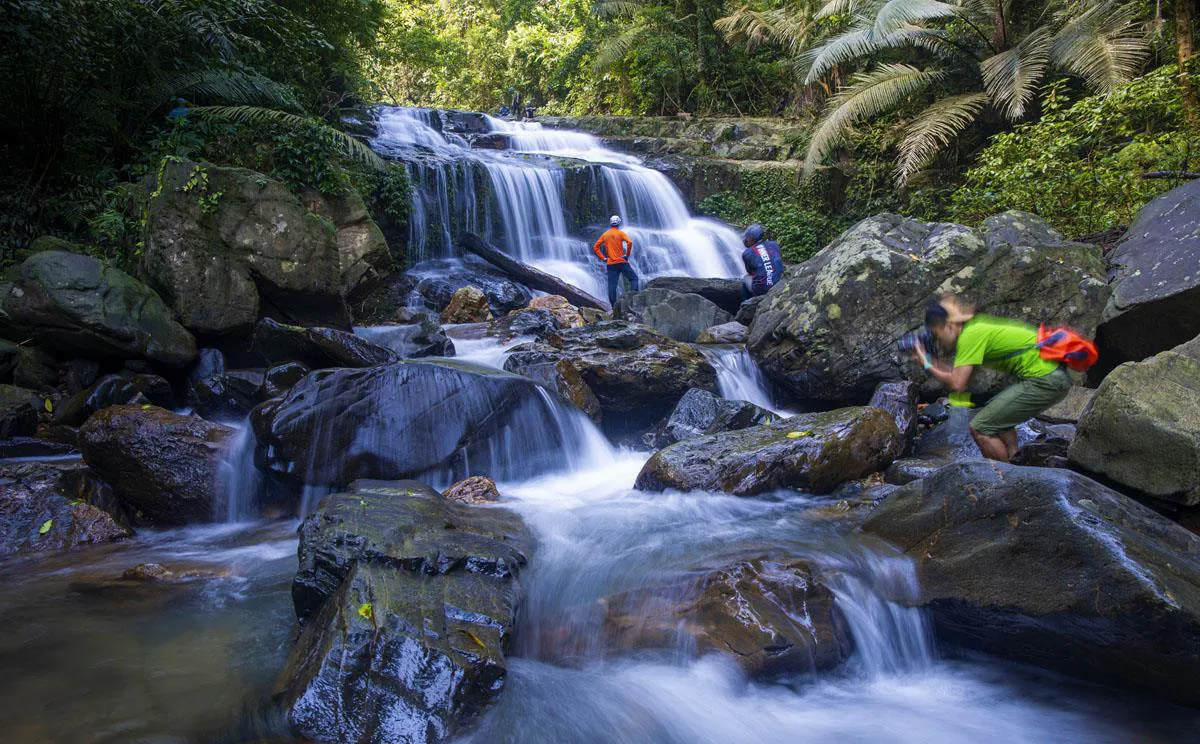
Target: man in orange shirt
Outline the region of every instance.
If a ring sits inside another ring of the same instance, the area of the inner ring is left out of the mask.
[[[593,250],[596,256],[607,264],[607,274],[608,296],[611,305],[615,305],[618,287],[622,274],[626,277],[630,285],[630,291],[637,291],[639,287],[638,277],[628,262],[632,252],[633,245],[629,235],[620,229],[621,218],[615,214],[610,220],[610,229],[603,233],[594,245]]]

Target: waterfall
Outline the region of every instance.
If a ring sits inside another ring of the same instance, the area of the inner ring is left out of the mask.
[[[700,348],[716,371],[719,392],[725,399],[747,401],[782,416],[789,416],[796,413],[778,406],[772,395],[770,385],[762,371],[744,346],[733,347],[727,346],[701,346]]]
[[[251,423],[247,419],[234,425],[235,432],[225,452],[218,472],[217,499],[214,505],[214,521],[232,523],[249,521],[258,516],[258,501],[262,486],[262,479],[255,463],[256,440]]]
[[[611,213],[622,215],[635,246],[631,263],[646,280],[661,275],[732,277],[740,275],[741,242],[735,232],[719,222],[692,217],[679,191],[666,176],[643,165],[639,159],[607,149],[594,137],[580,132],[548,130],[535,123],[511,123],[484,116],[421,109],[381,107],[373,147],[384,156],[404,161],[414,184],[410,223],[410,248],[414,261],[460,256],[454,240],[464,232],[476,232],[524,262],[561,277],[593,293],[602,291],[602,269],[589,250]],[[582,207],[567,199],[569,172],[584,172],[590,214],[579,213]],[[450,117],[468,117],[480,131],[470,136],[486,148],[451,130]]]

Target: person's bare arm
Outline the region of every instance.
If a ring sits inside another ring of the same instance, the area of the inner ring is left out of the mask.
[[[940,382],[951,392],[962,392],[966,390],[974,368],[973,364],[953,367],[936,363],[931,361],[923,348],[919,348],[913,353],[916,359],[932,377]]]

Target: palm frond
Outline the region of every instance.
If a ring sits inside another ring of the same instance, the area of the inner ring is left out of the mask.
[[[795,55],[808,46],[812,25],[811,14],[793,8],[789,6],[760,12],[749,6],[742,6],[727,16],[716,21],[713,26],[729,41],[744,44],[749,50],[769,44],[781,47]]]
[[[1133,11],[1129,6],[1114,7],[1107,3],[1100,3],[1068,21],[1054,37],[1050,52],[1052,61],[1057,65],[1083,78],[1089,86],[1101,92],[1107,93],[1136,76],[1149,49],[1143,30],[1139,28]]]
[[[595,7],[595,11],[597,15],[603,18],[614,18],[631,16],[644,7],[644,3],[637,0],[606,0],[608,1],[598,3]]]
[[[877,11],[874,21],[874,32],[876,36],[883,37],[900,27],[926,21],[953,17],[959,12],[955,6],[936,0],[888,0]]]
[[[904,186],[913,175],[928,164],[936,154],[976,120],[989,101],[989,94],[976,92],[945,98],[936,102],[924,110],[907,125],[902,136],[897,163],[896,180],[898,186]]]
[[[1019,120],[1025,115],[1027,104],[1033,99],[1049,65],[1052,40],[1050,33],[1044,26],[1033,31],[1012,48],[983,60],[980,66],[985,88],[1000,111],[1010,120]]]
[[[639,24],[629,28],[621,34],[607,39],[599,45],[596,58],[593,63],[594,72],[602,73],[610,69],[622,61],[640,41],[645,39],[650,30],[646,25]]]
[[[364,142],[348,134],[317,120],[284,111],[254,106],[198,106],[188,110],[189,115],[205,118],[214,118],[246,123],[276,123],[295,128],[311,128],[329,143],[341,151],[348,160],[378,170],[385,170],[388,164]]]
[[[828,73],[837,65],[842,65],[857,59],[868,57],[886,49],[912,47],[924,49],[944,59],[959,55],[958,51],[949,41],[949,33],[940,29],[932,29],[914,25],[904,25],[883,36],[878,36],[870,25],[861,25],[828,39],[825,43],[813,49],[805,58],[809,65],[805,80],[805,84],[812,84]]]
[[[180,75],[168,81],[163,88],[169,92],[168,97],[182,96],[203,103],[218,103],[237,105],[251,105],[293,110],[299,107],[291,89],[261,75],[239,71],[210,69]]]
[[[858,10],[859,6],[863,4],[860,0],[829,0],[813,16],[816,21],[838,15],[853,14]]]
[[[869,72],[856,75],[850,85],[831,98],[824,114],[811,139],[804,165],[805,174],[809,174],[843,141],[856,123],[894,108],[909,98],[945,78],[946,73],[938,70],[924,70],[905,64],[884,64]]]

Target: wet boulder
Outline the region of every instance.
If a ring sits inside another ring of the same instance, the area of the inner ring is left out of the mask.
[[[458,482],[442,493],[442,498],[457,503],[474,505],[498,502],[501,498],[496,483],[490,478],[483,476],[474,476]]]
[[[457,324],[483,322],[492,320],[493,316],[486,296],[479,288],[472,286],[466,286],[455,291],[449,303],[441,314],[442,323]]]
[[[110,488],[80,463],[31,463],[0,464],[0,555],[63,550],[81,546],[102,544],[127,538],[133,535]]]
[[[598,401],[605,429],[611,433],[630,433],[650,427],[667,415],[691,387],[716,392],[716,372],[704,355],[689,345],[677,342],[648,327],[616,321],[609,321],[559,332],[538,343],[518,347],[506,360],[505,369],[520,374],[539,366],[563,361],[576,372]]]
[[[623,295],[613,309],[614,318],[652,327],[668,337],[683,342],[695,342],[700,333],[709,328],[731,321],[733,316],[699,294],[686,294],[667,289],[649,289]]]
[[[88,388],[79,392],[57,407],[54,413],[54,424],[79,427],[93,414],[107,407],[135,403],[148,403],[165,408],[174,407],[175,395],[168,380],[156,375],[145,375],[125,372],[106,376]]]
[[[1078,435],[1069,449],[1070,461],[1090,472],[1098,473],[1121,485],[1151,496],[1189,506],[1200,504],[1200,336],[1194,341],[1156,355],[1144,361],[1122,364],[1107,376],[1079,421]]]
[[[703,297],[731,315],[737,314],[743,300],[743,285],[741,279],[677,277],[656,277],[647,284],[647,289],[662,289],[687,294],[695,294]]]
[[[560,327],[554,315],[547,309],[524,308],[520,310],[512,311],[507,315],[490,323],[485,334],[508,341],[523,336],[529,336],[541,339],[557,331]]]
[[[171,367],[184,367],[196,356],[196,345],[193,336],[173,318],[171,311],[153,290],[127,274],[92,257],[64,251],[45,251],[31,256],[20,265],[15,281],[0,301],[0,309],[11,324],[24,329],[44,347],[72,355],[86,355],[113,360],[142,359]]]
[[[263,394],[265,379],[265,371],[261,369],[236,369],[204,379],[193,384],[190,391],[190,401],[199,415],[209,419],[236,420],[244,419],[247,414],[264,399]]]
[[[731,321],[708,328],[700,332],[696,339],[697,344],[744,344],[748,336],[748,327],[736,321]]]
[[[1085,335],[1093,335],[1110,292],[1098,247],[1066,241],[1034,215],[1012,212],[989,218],[979,230],[952,224],[931,224],[884,213],[862,221],[794,270],[762,300],[751,328],[748,347],[766,374],[801,399],[851,403],[866,402],[879,382],[924,379],[918,367],[896,348],[899,337],[922,324],[925,302],[948,292],[958,293],[990,313],[1029,321],[1069,325]],[[1004,380],[992,379],[986,390],[998,390]]]
[[[186,328],[201,335],[224,335],[248,332],[261,315],[290,323],[349,327],[349,313],[342,294],[342,264],[336,232],[337,225],[313,213],[281,182],[251,170],[181,160],[165,163],[158,175],[147,182],[148,195],[140,275],[169,302]]]
[[[308,188],[301,195],[302,202],[309,211],[329,221],[333,226],[338,255],[341,293],[351,302],[358,301],[394,270],[394,260],[383,232],[371,217],[362,197],[357,190],[350,188],[339,194],[327,195]]]
[[[868,404],[886,411],[892,415],[902,436],[906,443],[906,448],[912,444],[918,429],[917,410],[919,386],[910,381],[880,383],[876,388]]]
[[[637,477],[636,488],[658,492],[667,489],[721,491],[740,496],[751,496],[783,489],[799,489],[817,493],[829,493],[843,483],[885,469],[903,451],[903,440],[891,415],[877,408],[859,407],[814,414],[803,414],[775,423],[685,440],[661,450],[651,457]]]
[[[297,362],[284,362],[268,369],[264,375],[262,394],[263,399],[269,399],[281,396],[293,387],[311,371],[307,366]]]
[[[1200,228],[1200,181],[1191,181],[1153,199],[1140,213],[1108,257],[1112,294],[1105,308],[1097,340],[1101,348],[1100,371],[1106,371],[1125,361],[1138,361],[1183,343],[1200,334],[1200,250],[1197,245]]]
[[[940,641],[949,646],[970,648],[1120,686],[1138,689],[1189,705],[1200,705],[1200,537],[1128,498],[1072,471],[978,461],[953,464],[894,493],[861,528],[900,547],[916,564],[918,596],[914,603],[931,611]]]
[[[449,305],[455,292],[467,286],[474,286],[483,292],[494,316],[501,317],[509,312],[528,306],[533,297],[530,290],[499,271],[479,261],[469,258],[451,272],[439,273],[419,279],[414,289],[427,306],[439,313]]]
[[[573,405],[596,422],[601,422],[603,418],[603,411],[599,400],[584,380],[576,366],[566,359],[548,359],[544,361],[538,361],[522,364],[519,369],[520,374],[538,382],[557,395],[560,399]]]
[[[31,436],[36,433],[38,422],[38,412],[43,404],[42,398],[32,391],[9,385],[0,385],[0,439],[25,436]]]
[[[431,744],[448,740],[485,709],[505,686],[506,659],[522,597],[519,575],[528,560],[532,541],[519,517],[503,509],[480,509],[448,502],[424,484],[413,482],[359,482],[347,493],[328,496],[300,528],[299,568],[292,591],[302,631],[274,690],[294,732],[308,740],[346,742],[405,742]]]
[[[606,599],[605,633],[616,648],[665,648],[686,646],[701,654],[717,653],[728,657],[750,677],[762,678],[809,673],[831,669],[847,659],[853,650],[847,627],[830,590],[820,582],[817,572],[806,561],[754,558],[705,573],[698,579],[684,580],[681,586],[656,587]]]
[[[79,431],[79,443],[85,462],[100,477],[113,485],[115,492],[130,509],[153,524],[178,525],[212,520],[219,487],[220,466],[234,432],[232,428],[193,417],[185,417],[160,408],[128,405],[107,408],[92,416]]]
[[[397,354],[351,333],[332,328],[318,327],[303,327],[282,324],[265,317],[256,325],[250,349],[269,365],[285,362],[299,362],[314,370],[335,367],[363,368],[387,363],[396,360]]]
[[[665,424],[664,436],[668,444],[696,437],[743,429],[775,421],[777,416],[749,402],[728,400],[704,390],[691,389],[681,398]]]
[[[527,307],[533,310],[547,310],[554,319],[556,327],[560,329],[576,328],[586,325],[579,308],[571,304],[566,298],[559,295],[547,295],[532,299]]]
[[[257,434],[259,466],[280,484],[294,491],[306,486],[339,487],[361,478],[395,479],[422,476],[443,486],[470,475],[487,474],[495,479],[526,476],[545,471],[562,459],[564,451],[575,445],[572,428],[557,426],[556,417],[565,413],[533,380],[464,363],[403,361],[373,368],[320,370],[308,375],[279,400],[256,409],[252,419]]]
[[[356,335],[378,346],[389,349],[401,358],[421,358],[434,356],[449,357],[455,356],[456,352],[453,342],[446,334],[435,315],[427,313],[416,313],[406,320],[410,322],[372,326],[356,329]]]

